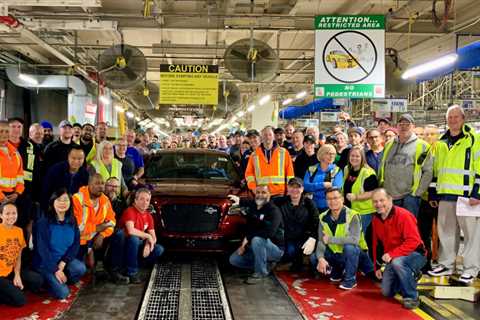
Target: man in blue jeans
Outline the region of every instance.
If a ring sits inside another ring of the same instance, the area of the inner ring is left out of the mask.
[[[385,189],[378,189],[373,191],[372,198],[374,206],[377,212],[373,219],[373,248],[374,260],[377,261],[377,252],[378,242],[381,242],[383,249],[382,262],[386,264],[383,274],[381,269],[376,269],[376,275],[378,279],[382,279],[382,292],[384,296],[392,297],[397,293],[402,294],[404,307],[408,309],[413,309],[419,307],[419,301],[417,289],[417,280],[421,275],[421,270],[426,262],[426,251],[418,231],[416,219],[409,211],[398,206],[394,206],[392,198]]]
[[[111,277],[114,282],[123,284],[130,283],[137,284],[141,282],[138,272],[139,259],[143,259],[148,263],[154,262],[163,254],[164,249],[157,241],[154,226],[153,216],[147,211],[150,205],[151,193],[147,188],[142,188],[136,191],[133,205],[125,210],[122,216],[119,224],[119,228],[113,237],[111,243]],[[122,269],[126,269],[127,279],[121,273]]]
[[[268,267],[268,263],[279,262],[283,254],[284,238],[284,232],[282,215],[279,209],[270,200],[270,193],[267,185],[258,185],[255,189],[255,200],[240,199],[236,196],[230,195],[229,198],[233,201],[234,205],[239,205],[247,211],[247,218],[246,235],[242,242],[241,246],[230,256],[230,263],[236,267],[254,270],[253,274],[245,281],[248,284],[256,284],[268,277],[270,271]]]
[[[365,274],[371,277],[373,274],[373,265],[368,255],[368,248],[363,235],[360,216],[356,211],[344,206],[344,198],[339,188],[331,188],[326,190],[326,198],[329,209],[321,214],[319,220],[317,248],[315,253],[311,257],[312,264],[318,272],[326,275],[330,275],[330,281],[335,282],[340,282],[339,288],[345,290],[350,290],[357,286],[356,279],[357,267]]]

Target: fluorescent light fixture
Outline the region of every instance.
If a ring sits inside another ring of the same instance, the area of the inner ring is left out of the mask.
[[[223,119],[221,118],[217,118],[213,120],[214,121],[210,123],[213,125],[218,125],[222,123]]]
[[[294,100],[290,98],[288,98],[282,102],[282,105],[285,106],[289,104]]]
[[[263,105],[268,102],[271,98],[271,96],[269,95],[267,95],[263,97],[259,100],[259,105]]]
[[[256,107],[253,103],[252,105],[250,105],[247,109],[248,112],[252,112]]]
[[[233,122],[237,120],[239,118],[237,116],[233,116],[230,121]]]
[[[134,113],[130,111],[128,111],[124,114],[129,118],[133,118],[134,117]]]
[[[240,118],[241,116],[242,118],[245,114],[245,112],[244,111],[240,111],[235,115]]]
[[[26,74],[21,73],[20,72],[19,77],[21,80],[26,82],[31,85],[37,85],[38,83],[37,79],[31,76]]]
[[[136,115],[135,119],[137,122],[141,120],[141,118],[137,116]]]
[[[402,75],[402,79],[406,79],[413,78],[419,75],[432,71],[445,67],[449,66],[455,63],[458,58],[458,54],[449,54],[429,62],[407,69]]]
[[[306,91],[304,91],[297,93],[296,98],[296,99],[300,99],[306,96],[307,92],[306,94]]]
[[[104,104],[110,104],[110,99],[103,95],[102,94],[99,98],[100,101]]]
[[[118,105],[116,105],[115,108],[116,111],[120,113],[124,112],[125,110],[122,106]]]

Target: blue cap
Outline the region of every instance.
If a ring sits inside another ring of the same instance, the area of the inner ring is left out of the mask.
[[[51,123],[45,120],[44,121],[40,121],[42,122],[40,123],[43,128],[46,128],[54,130],[53,129],[53,127]]]

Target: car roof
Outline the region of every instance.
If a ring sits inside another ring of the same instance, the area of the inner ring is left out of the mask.
[[[206,154],[217,155],[221,155],[229,157],[229,154],[223,151],[217,150],[206,149],[188,148],[183,148],[179,149],[163,149],[158,151],[151,155],[155,155],[176,154]]]

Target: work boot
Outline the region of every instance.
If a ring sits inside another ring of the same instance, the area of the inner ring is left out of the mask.
[[[142,283],[142,280],[138,273],[134,274],[129,276],[129,280],[130,284],[138,284]]]
[[[117,284],[125,285],[130,283],[130,281],[129,277],[124,276],[120,273],[115,271],[110,273],[110,277],[111,281]]]

